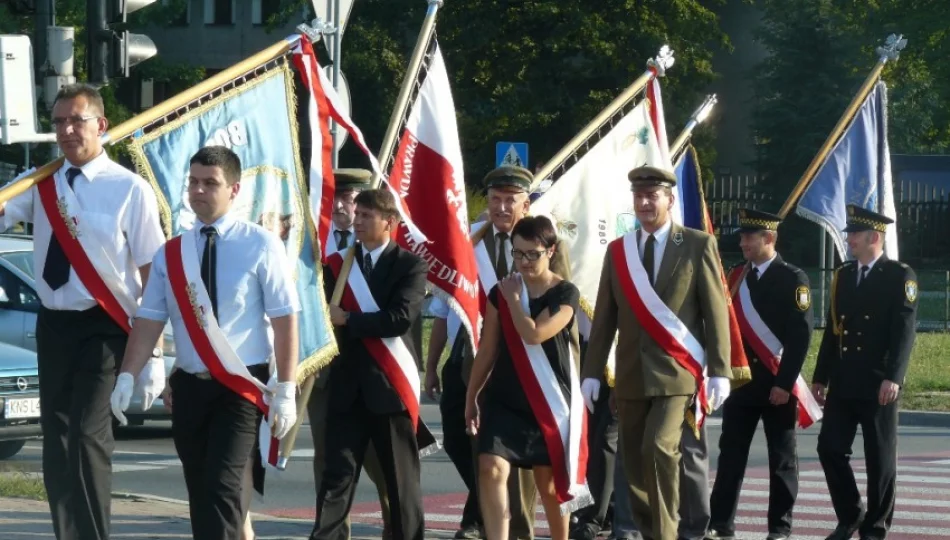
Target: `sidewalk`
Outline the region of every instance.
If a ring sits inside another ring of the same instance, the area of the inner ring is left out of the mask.
[[[114,496],[112,504],[112,529],[110,538],[114,540],[188,540],[192,538],[187,506],[175,502],[133,496]],[[47,502],[10,498],[0,498],[0,540],[32,540],[54,538]],[[306,539],[312,530],[313,521],[280,518],[262,514],[252,513],[257,540],[293,540]],[[381,537],[381,528],[369,525],[353,524],[351,540],[377,539]],[[452,538],[452,534],[447,531],[426,531],[426,538]]]

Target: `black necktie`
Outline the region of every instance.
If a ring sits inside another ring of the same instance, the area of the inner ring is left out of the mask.
[[[347,243],[350,232],[342,230],[337,231],[338,235],[338,249],[342,249],[347,247]]]
[[[368,281],[372,272],[373,266],[371,255],[367,252],[364,256],[363,271],[365,277],[367,281]]]
[[[57,290],[68,282],[70,273],[70,264],[55,234],[51,230],[51,235],[46,258],[42,275],[45,280],[52,290]],[[72,167],[66,171],[66,177],[70,188],[72,188],[76,177],[82,172],[79,168]],[[47,216],[50,220],[58,218]]]
[[[654,260],[655,238],[651,233],[646,241],[643,258],[643,264],[649,278],[651,286],[654,285]]]
[[[505,242],[508,238],[508,233],[500,232],[496,234],[497,251],[496,268],[496,277],[500,280],[507,276],[509,272],[507,266],[507,258],[505,252]]]
[[[759,272],[757,267],[753,267],[748,275],[748,281],[750,286],[754,286],[757,284],[759,277]]]
[[[869,267],[865,265],[861,267],[861,272],[859,276],[858,286],[862,285],[865,281],[867,277],[867,274],[869,270]]]
[[[201,263],[201,277],[209,296],[215,318],[218,319],[218,309],[216,289],[216,238],[217,232],[214,227],[206,226],[199,231],[206,236],[206,240]]]

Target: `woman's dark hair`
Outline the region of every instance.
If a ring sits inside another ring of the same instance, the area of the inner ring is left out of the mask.
[[[556,231],[550,220],[544,216],[530,216],[520,219],[512,231],[512,237],[518,236],[527,241],[539,243],[547,249],[553,248],[556,244],[558,240]]]

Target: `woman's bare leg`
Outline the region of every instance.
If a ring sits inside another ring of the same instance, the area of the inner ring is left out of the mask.
[[[559,503],[557,497],[553,475],[552,467],[534,467],[533,471],[537,488],[543,505],[550,530],[552,540],[568,540],[570,516],[570,514],[561,515]]]
[[[511,467],[508,461],[498,456],[490,454],[479,454],[479,462],[478,493],[487,540],[508,540],[509,518],[508,495],[507,482]]]

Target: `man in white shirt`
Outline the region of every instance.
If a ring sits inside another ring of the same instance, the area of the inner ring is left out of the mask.
[[[115,448],[108,402],[118,369],[122,364],[130,316],[148,278],[151,259],[164,240],[155,197],[146,181],[110,160],[100,141],[108,126],[101,97],[95,87],[79,84],[65,86],[57,95],[52,112],[52,122],[65,162],[57,172],[0,208],[4,231],[21,221],[34,223],[34,261],[37,290],[42,306],[37,319],[37,351],[40,380],[41,421],[43,432],[43,471],[56,537],[60,540],[96,540],[109,538],[111,497],[112,453]],[[164,365],[157,335],[145,348],[145,360],[152,359],[143,373],[147,409],[164,384]],[[46,208],[58,208],[58,212],[48,213]]]
[[[232,540],[240,537],[248,500],[242,500],[242,479],[256,441],[261,412],[258,397],[269,405],[269,422],[275,438],[283,438],[296,420],[296,366],[298,358],[297,314],[300,308],[284,247],[278,237],[259,226],[227,215],[240,189],[241,167],[238,156],[223,146],[202,147],[191,159],[188,192],[198,220],[195,228],[166,243],[153,258],[153,278],[146,288],[127,347],[125,363],[112,396],[112,409],[121,422],[131,396],[133,380],[148,358],[149,347],[171,317],[177,351],[176,368],[169,381],[174,405],[172,412],[172,431],[188,489],[193,535],[196,540]],[[262,384],[270,378],[272,358],[276,366],[276,382],[272,377],[267,392],[261,392],[253,378]],[[178,299],[189,299],[191,304],[182,308]],[[189,272],[188,258],[194,259],[193,274]],[[205,290],[210,311],[201,300]],[[205,289],[195,289],[200,280]]]

